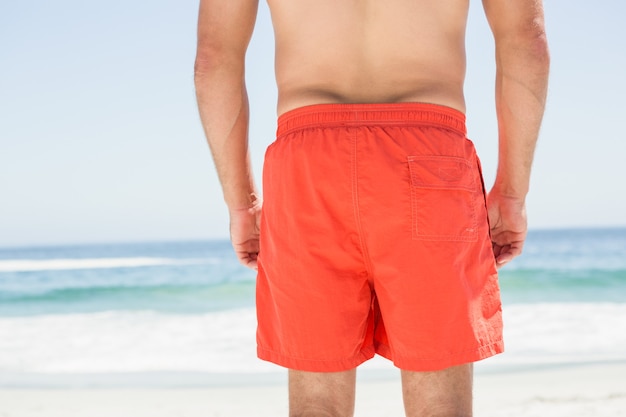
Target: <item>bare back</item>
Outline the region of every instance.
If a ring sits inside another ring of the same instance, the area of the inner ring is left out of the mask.
[[[276,37],[276,76],[278,88],[278,114],[309,104],[330,103],[403,102],[426,102],[444,105],[465,111],[463,88],[465,72],[465,32],[469,3],[465,0],[268,0]]]

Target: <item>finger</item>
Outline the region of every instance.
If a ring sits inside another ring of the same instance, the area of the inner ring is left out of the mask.
[[[514,258],[511,256],[507,253],[508,254],[503,254],[496,258],[496,268],[499,269],[509,262]]]
[[[492,248],[494,255],[495,258],[497,258],[500,254],[502,251],[502,246],[499,245],[494,242],[493,244],[492,242]]]
[[[511,260],[509,256],[509,249],[510,249],[509,245],[500,245],[494,244],[494,255],[496,262],[496,267],[499,268]]]
[[[498,268],[511,261],[522,253],[522,249],[523,243],[521,242],[517,242],[511,245],[506,245],[501,248],[500,253],[496,257],[496,262]]]
[[[239,262],[244,266],[254,270],[258,270],[257,260],[258,254],[258,252],[238,252],[237,255]]]
[[[258,271],[258,267],[257,260],[255,259],[249,259],[245,266],[256,271]]]
[[[523,246],[523,242],[515,242],[510,245],[510,246],[508,251],[511,256],[511,259],[521,255]]]

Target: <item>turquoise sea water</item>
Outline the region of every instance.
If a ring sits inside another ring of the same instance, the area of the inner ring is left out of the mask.
[[[164,371],[187,372],[265,372],[276,368],[255,359],[254,273],[238,265],[228,241],[204,241],[0,249],[0,374],[45,373],[69,374]],[[548,363],[626,359],[626,229],[534,231],[530,232],[523,256],[501,271],[500,278],[503,299],[508,353],[497,360],[512,363]]]
[[[530,233],[522,256],[501,271],[500,278],[504,301],[512,303],[562,302],[626,302],[626,229],[592,229],[581,230],[535,231]]]
[[[199,313],[253,306],[255,275],[238,264],[228,241],[209,241],[205,242],[179,242],[8,249],[0,249],[0,316],[80,313],[119,310],[146,310],[176,313]]]

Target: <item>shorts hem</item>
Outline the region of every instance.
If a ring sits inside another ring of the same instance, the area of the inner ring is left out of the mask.
[[[380,344],[376,348],[376,353],[393,362],[394,366],[402,370],[420,372],[439,371],[450,367],[479,361],[504,352],[504,344],[502,339],[489,344],[480,346],[475,349],[453,353],[444,357],[430,359],[424,358],[413,358],[400,355],[394,355],[389,346]]]
[[[290,369],[311,372],[339,372],[353,369],[364,362],[374,357],[375,351],[373,346],[363,349],[356,355],[350,358],[333,360],[323,360],[296,358],[261,347],[257,345],[257,355],[259,359],[271,362],[280,366]]]

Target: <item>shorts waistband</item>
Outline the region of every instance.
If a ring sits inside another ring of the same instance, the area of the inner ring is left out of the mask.
[[[465,114],[457,110],[446,106],[427,103],[398,103],[336,104],[320,104],[305,106],[291,110],[278,117],[277,138],[297,130],[315,127],[372,125],[395,125],[399,126],[420,125],[438,127],[451,130],[466,136]]]

